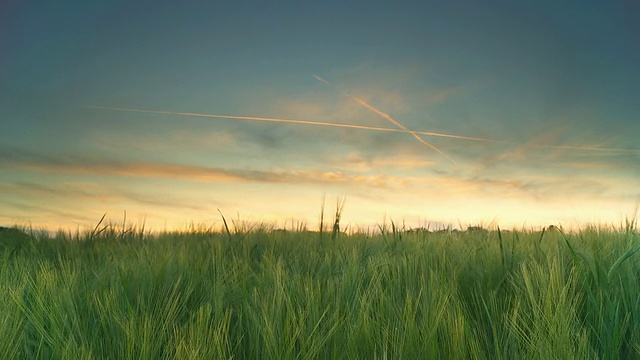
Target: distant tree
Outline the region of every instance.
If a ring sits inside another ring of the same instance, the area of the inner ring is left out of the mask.
[[[467,232],[474,233],[472,232],[479,233],[487,233],[488,231],[488,230],[480,226],[471,226],[467,227]]]
[[[23,246],[30,240],[30,236],[18,229],[14,228],[0,227],[0,253],[6,250],[16,250]]]

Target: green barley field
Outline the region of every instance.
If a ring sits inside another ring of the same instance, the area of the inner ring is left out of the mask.
[[[11,229],[0,232],[0,359],[10,359],[640,359],[640,251],[640,240],[635,221],[619,228],[589,227],[578,232],[485,230],[476,226],[466,231],[417,229],[405,230],[392,223],[370,231],[341,232],[337,221],[324,232],[307,231],[304,226],[284,231],[265,225],[224,224],[218,228],[195,227],[181,232],[152,233],[130,226],[100,225],[88,233],[59,233],[55,236],[42,232]]]

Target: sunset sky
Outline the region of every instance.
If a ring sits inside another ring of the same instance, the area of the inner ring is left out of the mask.
[[[286,225],[298,220],[317,228],[323,196],[331,213],[337,198],[346,198],[342,221],[355,227],[381,224],[386,218],[412,226],[460,226],[495,223],[503,227],[536,227],[546,225],[619,224],[632,215],[640,197],[640,39],[639,5],[634,1],[424,1],[417,3],[362,1],[234,1],[26,1],[1,2],[0,16],[0,226],[23,225],[52,229],[90,229],[106,212],[108,220],[121,221],[125,210],[129,221],[159,230],[221,222],[217,208],[228,217]]]

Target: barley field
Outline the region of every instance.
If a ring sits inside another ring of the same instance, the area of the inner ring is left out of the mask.
[[[406,231],[392,223],[371,231],[340,232],[338,226],[321,233],[304,229],[281,230],[265,225],[228,227],[226,223],[219,229],[196,227],[180,232],[151,233],[134,227],[103,226],[86,233],[60,233],[53,235],[26,229],[4,231],[0,236],[0,352],[2,359],[588,359],[640,359],[640,254],[640,238],[633,223],[619,229],[592,226],[577,232],[485,229],[474,227],[466,231],[417,229]]]

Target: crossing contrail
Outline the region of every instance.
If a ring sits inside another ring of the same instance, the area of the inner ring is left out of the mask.
[[[438,153],[452,162],[456,163],[455,161],[435,146],[427,142],[419,136],[417,132],[410,130],[400,123],[395,119],[387,113],[380,110],[375,107],[364,100],[360,98],[351,95],[339,89],[337,90],[345,96],[348,97],[368,109],[384,118],[405,132],[409,133],[417,140],[424,145],[429,147]],[[317,75],[312,75],[315,79],[325,84],[326,85],[331,86],[332,84],[325,79]]]

